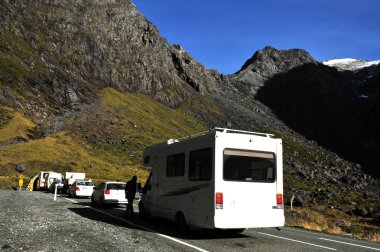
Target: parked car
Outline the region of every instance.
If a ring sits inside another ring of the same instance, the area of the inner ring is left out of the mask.
[[[68,190],[68,196],[71,197],[91,197],[92,193],[93,193],[95,185],[93,184],[91,180],[76,180]]]
[[[77,180],[85,180],[85,173],[73,172],[66,172],[65,175],[64,183],[63,192],[64,193],[68,194],[68,191],[72,184]]]
[[[96,189],[93,193],[91,197],[91,202],[94,206],[96,204],[103,207],[107,204],[127,204],[128,200],[126,199],[125,192],[126,183],[124,182],[111,181],[107,182],[102,182]]]
[[[55,192],[55,188],[57,185],[57,193],[61,193],[63,192],[64,182],[59,180],[54,181],[51,185],[50,184],[49,190],[52,194],[53,193]]]

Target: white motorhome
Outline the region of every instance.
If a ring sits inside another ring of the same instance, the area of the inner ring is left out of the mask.
[[[37,174],[37,177],[34,182],[33,190],[41,190],[45,188],[45,183],[50,172],[48,171],[42,171]]]
[[[44,183],[45,190],[49,190],[50,185],[54,182],[57,181],[63,181],[63,175],[61,173],[53,172],[49,172],[47,176],[47,179],[45,181],[45,185]]]
[[[150,215],[175,221],[181,231],[186,231],[189,226],[212,229],[217,228],[241,232],[247,228],[270,227],[277,227],[284,226],[282,144],[282,140],[274,138],[269,134],[220,128],[216,128],[207,132],[201,133],[183,140],[177,140],[171,139],[166,142],[150,146],[144,150],[143,167],[152,170],[143,190],[142,198],[139,204],[140,216]]]
[[[34,190],[48,190],[51,184],[52,183],[56,180],[62,180],[63,177],[61,173],[57,173],[52,171],[42,171],[37,174],[37,177],[34,182],[34,187],[33,185]]]

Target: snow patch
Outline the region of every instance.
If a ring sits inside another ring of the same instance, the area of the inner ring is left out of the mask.
[[[369,61],[357,59],[349,58],[345,58],[343,59],[335,59],[324,61],[322,63],[327,66],[334,67],[341,71],[346,70],[354,71],[359,70],[366,67],[370,67],[371,66],[380,64],[380,60],[373,61]]]
[[[321,62],[326,65],[332,65],[341,64],[345,64],[357,61],[357,59],[349,58],[346,58],[342,59],[334,59],[326,61]]]

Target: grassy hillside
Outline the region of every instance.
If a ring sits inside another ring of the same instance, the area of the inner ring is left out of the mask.
[[[125,180],[136,173],[143,181],[148,173],[140,168],[141,153],[146,146],[172,138],[177,138],[205,130],[204,126],[191,117],[185,114],[182,109],[170,109],[158,103],[146,95],[133,93],[121,93],[113,89],[108,88],[101,92],[99,102],[86,111],[77,115],[68,121],[64,130],[48,137],[15,144],[1,145],[0,160],[1,175],[0,180],[1,187],[8,187],[9,182],[16,182],[17,173],[14,169],[17,164],[25,164],[28,169],[25,173],[28,179],[42,170],[52,170],[62,172],[71,171],[86,172],[88,178],[92,178],[96,181],[107,179],[118,179]],[[12,110],[3,108],[8,114],[0,129],[0,142],[17,137],[27,138],[28,129],[32,129],[35,125],[30,120],[19,113]]]
[[[0,142],[13,139],[17,137],[26,138],[27,136],[28,130],[33,128],[35,125],[32,121],[27,118],[26,118],[18,112],[16,112],[11,109],[4,107],[5,108],[1,108],[0,112],[2,115],[0,119]]]

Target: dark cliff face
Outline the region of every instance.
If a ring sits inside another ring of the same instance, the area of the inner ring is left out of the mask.
[[[330,150],[341,155],[347,159],[360,164],[367,168],[367,171],[376,176],[380,175],[377,169],[377,161],[373,158],[380,150],[380,129],[379,112],[376,91],[379,83],[376,75],[370,78],[363,85],[363,80],[366,72],[373,73],[364,70],[359,73],[345,72],[339,72],[334,68],[328,67],[316,62],[305,50],[291,50],[279,51],[271,47],[267,47],[260,51],[256,52],[254,56],[245,63],[239,72],[228,77],[230,82],[241,92],[250,96],[270,108],[273,113],[290,128],[300,133],[308,139],[313,140]],[[369,98],[359,94],[369,94]]]
[[[201,94],[215,90],[217,78],[179,47],[169,45],[166,40],[159,35],[157,28],[138,12],[135,5],[128,0],[109,1],[3,1],[0,5],[1,21],[0,34],[2,39],[0,43],[1,54],[5,64],[9,61],[15,63],[14,70],[20,79],[12,85],[12,90],[4,91],[8,80],[3,77],[1,93],[8,92],[8,96],[3,96],[3,102],[10,96],[32,91],[29,101],[40,96],[47,97],[53,105],[71,108],[90,101],[97,96],[98,90],[105,87],[112,87],[122,91],[132,91],[150,94],[157,100],[171,107],[178,106],[192,89]]]

